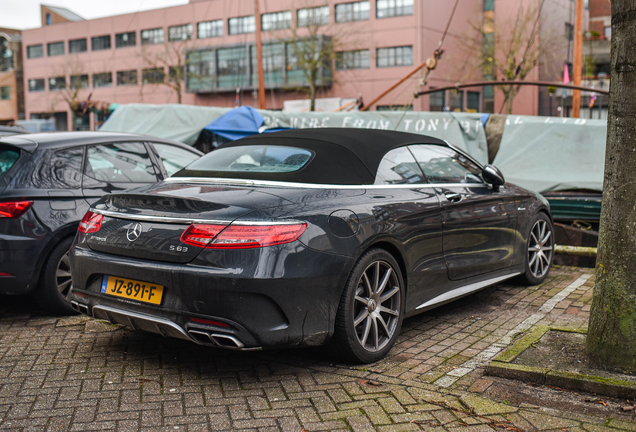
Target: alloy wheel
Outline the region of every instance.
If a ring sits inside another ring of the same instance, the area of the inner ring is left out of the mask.
[[[552,256],[554,249],[552,232],[550,228],[550,224],[544,220],[538,220],[534,225],[530,233],[528,252],[528,266],[530,271],[535,278],[542,278],[548,271],[552,260]]]
[[[392,339],[397,329],[401,310],[401,294],[400,283],[395,271],[391,265],[385,261],[375,261],[366,268],[358,282],[355,294],[354,311],[354,327],[358,341],[363,348],[370,352],[376,352],[382,350]]]
[[[66,299],[70,293],[70,289],[72,280],[71,275],[69,254],[67,251],[61,258],[56,268],[55,281],[58,292],[62,298]]]

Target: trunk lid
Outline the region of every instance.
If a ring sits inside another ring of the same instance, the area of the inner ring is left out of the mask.
[[[220,186],[216,187],[182,184],[160,184],[125,193],[108,195],[93,206],[94,210],[104,216],[99,231],[85,235],[88,246],[94,250],[111,254],[141,259],[179,263],[191,262],[204,249],[200,247],[189,245],[181,241],[181,236],[192,223],[228,225],[236,219],[254,210],[290,204],[288,200],[269,193],[251,188]]]

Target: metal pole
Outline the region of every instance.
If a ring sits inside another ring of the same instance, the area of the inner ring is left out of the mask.
[[[254,15],[256,27],[256,48],[257,52],[258,74],[258,89],[259,109],[266,109],[265,98],[265,86],[264,82],[263,61],[262,51],[261,30],[261,18],[259,8],[259,0],[254,0]]]
[[[581,85],[582,65],[583,24],[583,0],[576,0],[576,11],[575,26],[574,45],[573,76],[573,83],[576,87]],[[573,90],[572,107],[572,118],[580,118],[581,98],[581,93],[577,90]]]

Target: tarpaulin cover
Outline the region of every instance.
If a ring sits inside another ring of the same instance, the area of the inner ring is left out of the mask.
[[[493,163],[502,171],[507,181],[528,189],[539,192],[585,189],[602,191],[604,170],[607,124],[607,120],[598,120],[546,117],[516,116],[508,116],[505,125],[500,147]]]
[[[487,147],[484,128],[481,122],[481,115],[477,113],[411,112],[406,113],[382,111],[342,113],[320,112],[288,113],[278,111],[256,110],[264,119],[264,126],[271,128],[299,128],[346,127],[350,128],[395,130],[433,136],[447,141],[466,151],[483,164],[487,162]],[[228,108],[205,107],[182,105],[165,105],[129,104],[118,107],[100,129],[101,131],[124,132],[146,134],[178,141],[191,145],[195,143],[202,129],[231,109]]]
[[[230,111],[208,124],[204,129],[208,130],[229,140],[235,140],[259,133],[259,128],[263,125],[264,119],[254,108],[247,106],[243,106]]]

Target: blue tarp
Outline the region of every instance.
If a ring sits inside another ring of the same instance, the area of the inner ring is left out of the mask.
[[[259,130],[264,122],[264,118],[253,108],[249,106],[243,106],[230,111],[208,124],[204,129],[212,132],[224,138],[231,140],[235,140],[255,134],[259,133]]]

